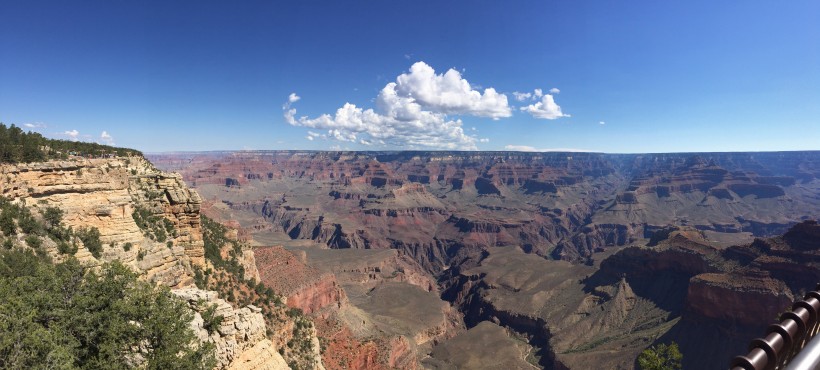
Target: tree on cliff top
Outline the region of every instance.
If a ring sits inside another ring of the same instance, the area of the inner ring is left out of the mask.
[[[681,362],[682,358],[682,355],[679,350],[677,343],[673,342],[670,345],[662,344],[645,349],[638,357],[638,363],[641,370],[680,370],[682,366]]]
[[[118,262],[104,265],[99,271],[86,272],[75,258],[56,265],[46,262],[29,251],[16,250],[0,251],[0,333],[0,368],[19,369],[57,368],[62,369],[115,369],[131,368],[154,369],[210,369],[214,366],[212,345],[199,343],[189,325],[192,315],[183,301],[172,294],[168,289],[138,280],[136,274]]]
[[[105,155],[129,156],[142,156],[141,152],[131,149],[121,148],[89,142],[49,139],[44,137],[39,133],[30,131],[26,132],[13,124],[9,127],[0,122],[0,163],[23,163],[36,162],[58,158],[65,158],[71,153],[82,156],[92,156],[97,157]]]

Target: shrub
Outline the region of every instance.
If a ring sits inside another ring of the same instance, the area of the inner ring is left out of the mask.
[[[16,226],[12,216],[12,212],[4,208],[3,211],[0,215],[0,231],[2,231],[4,235],[9,236],[16,234]]]
[[[673,342],[670,345],[662,344],[645,349],[638,357],[638,363],[641,370],[680,370],[682,366],[681,364],[682,356],[679,350],[677,343]]]
[[[57,244],[57,248],[59,253],[63,254],[67,254],[74,255],[77,251],[78,249],[75,243],[69,243],[65,241],[58,241]]]
[[[224,319],[224,317],[215,313],[217,308],[217,304],[212,304],[204,310],[201,314],[203,321],[203,326],[209,334],[213,333],[221,324]]]
[[[25,250],[0,251],[0,327],[4,328],[0,343],[0,367],[12,369],[43,368],[61,368],[84,369],[90,368],[209,369],[214,367],[212,344],[200,344],[189,325],[193,317],[184,301],[173,295],[169,290],[137,279],[137,275],[118,262],[103,265],[99,271],[86,272],[74,258],[55,266]]]
[[[61,224],[64,213],[63,210],[56,207],[48,207],[42,212],[43,218],[45,222],[48,229],[53,229],[58,228]]]
[[[33,234],[41,232],[41,228],[39,224],[30,213],[26,208],[25,211],[21,213],[20,217],[18,219],[18,225],[23,232],[27,234]]]
[[[77,231],[77,235],[83,243],[83,244],[95,258],[99,258],[101,254],[102,250],[102,243],[100,240],[100,234],[99,230],[95,226],[90,228],[84,228]]]
[[[144,235],[148,236],[151,240],[155,240],[161,242],[166,242],[168,233],[175,232],[175,230],[172,222],[160,216],[155,215],[148,209],[144,207],[136,207],[132,213],[132,217],[139,228],[142,230]]]
[[[28,235],[25,239],[26,242],[28,246],[35,249],[39,249],[42,245],[42,240],[38,237],[35,235]]]
[[[128,252],[129,251],[130,251],[133,246],[134,245],[130,242],[126,242],[123,246],[124,251]]]

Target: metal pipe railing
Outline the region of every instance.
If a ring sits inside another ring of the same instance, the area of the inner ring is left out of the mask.
[[[815,336],[797,355],[787,364],[786,370],[812,370],[820,368],[820,337]]]
[[[797,354],[801,352],[800,361],[809,361],[818,359],[820,355],[820,341],[812,341],[811,350],[801,351],[817,333],[820,328],[818,324],[818,314],[820,314],[820,284],[818,284],[814,291],[807,293],[802,301],[794,303],[792,310],[781,315],[779,324],[774,324],[768,327],[765,337],[752,340],[747,355],[735,357],[730,364],[730,370],[775,370],[784,369],[785,365],[791,363]],[[815,347],[817,347],[818,354],[811,357]]]

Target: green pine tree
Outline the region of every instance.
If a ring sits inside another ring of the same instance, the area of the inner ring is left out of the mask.
[[[680,370],[682,366],[681,361],[683,357],[679,350],[677,343],[673,342],[670,345],[662,344],[645,349],[638,357],[638,363],[641,370]]]

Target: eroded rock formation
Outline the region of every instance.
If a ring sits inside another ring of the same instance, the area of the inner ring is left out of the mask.
[[[83,245],[81,240],[74,239],[79,248],[75,255],[80,262],[92,268],[104,262],[119,260],[140,273],[141,278],[174,288],[173,292],[187,301],[195,316],[192,326],[200,340],[214,342],[219,369],[289,369],[278,350],[285,343],[275,343],[268,336],[264,319],[259,309],[253,306],[235,307],[217,297],[217,293],[193,288],[194,268],[206,269],[210,264],[205,260],[200,215],[201,199],[196,191],[188,188],[180,175],[160,172],[141,157],[94,159],[73,158],[68,160],[14,165],[0,164],[0,194],[13,202],[23,203],[36,213],[52,206],[63,211],[62,224],[74,230],[97,228],[102,247],[96,256]],[[250,277],[258,278],[253,250],[246,246],[242,258]],[[217,328],[206,327],[202,314],[211,304],[216,306],[215,315],[222,318]],[[42,244],[44,251],[57,261],[66,258],[51,239],[44,238]],[[314,332],[312,337],[317,359],[319,345]]]
[[[455,324],[442,331],[398,319],[404,314],[399,308],[375,303],[374,297],[385,297],[386,287],[399,291],[410,287],[396,283],[411,281],[422,291],[403,291],[424,301],[424,291],[438,294],[461,313],[468,332],[489,321],[516,334],[531,352],[525,360],[549,368],[633,368],[636,356],[649,345],[674,340],[682,345],[685,368],[724,368],[729,356],[739,352],[787,303],[819,278],[813,224],[800,222],[820,212],[820,156],[817,152],[661,154],[613,155],[589,153],[327,152],[237,152],[155,157],[162,167],[184,169],[183,177],[204,195],[206,206],[249,229],[254,239],[265,245],[284,244],[290,259],[336,277],[335,284],[312,284],[314,293],[294,300],[302,307],[336,307],[318,327],[330,340],[325,358],[333,368],[406,366],[414,344],[444,342],[464,331]],[[406,329],[392,341],[366,340],[368,334],[403,324]],[[432,356],[428,364],[451,363],[453,357],[419,345],[415,352]],[[341,285],[349,301],[341,306],[326,293]],[[503,343],[503,333],[483,328],[483,332]],[[410,352],[403,352],[400,338],[408,340]],[[360,260],[329,263],[330,258],[344,260],[345,256]],[[760,302],[756,309],[743,309],[748,302]],[[767,238],[784,232],[798,225],[782,238]],[[438,307],[440,300],[429,299],[428,306]],[[261,277],[266,262],[257,260]]]
[[[216,292],[200,290],[195,288],[173,290],[173,293],[187,301],[189,306],[196,314],[191,325],[200,341],[213,343],[215,347],[215,355],[217,362],[217,369],[244,370],[268,370],[289,369],[288,365],[266,336],[266,329],[265,322],[260,309],[251,305],[236,310],[227,302],[217,297]],[[216,317],[223,318],[215,328],[206,327],[208,323],[203,320],[203,314],[211,305],[217,308],[211,313]]]

